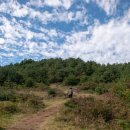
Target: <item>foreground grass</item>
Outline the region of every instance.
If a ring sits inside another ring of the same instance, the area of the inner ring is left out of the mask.
[[[86,129],[78,128],[78,127],[71,124],[68,124],[64,122],[58,121],[57,122],[57,117],[52,117],[48,119],[45,123],[41,125],[39,130],[84,130]],[[58,114],[55,116],[60,116]]]
[[[2,99],[7,100],[7,101],[1,101],[0,103],[2,102],[6,102],[8,105],[8,102],[12,102],[14,104],[18,107],[18,111],[11,113],[4,113],[0,115],[0,129],[4,128],[11,123],[14,123],[21,118],[27,116],[27,114],[32,114],[32,113],[44,108],[45,107],[40,104],[44,103],[46,108],[47,107],[63,105],[62,109],[61,110],[55,117],[51,116],[41,125],[40,129],[43,130],[98,130],[114,130],[112,129],[119,130],[129,130],[130,128],[130,114],[127,102],[124,102],[123,98],[119,96],[115,94],[120,94],[124,97],[128,97],[129,95],[129,91],[127,88],[119,89],[123,87],[118,85],[116,86],[109,84],[106,87],[105,84],[97,85],[88,83],[83,86],[79,86],[79,91],[76,98],[75,98],[71,100],[65,99],[63,95],[68,89],[67,87],[59,86],[61,85],[54,84],[45,89],[47,90],[41,89],[19,89],[12,93],[15,95],[11,95],[10,92],[7,92],[6,96],[1,95]],[[94,93],[90,94],[87,94],[88,90],[90,90]],[[14,107],[13,105],[14,109],[15,111],[15,105]],[[103,87],[105,86],[105,90]],[[49,96],[48,98],[48,94],[50,94]],[[9,110],[10,112],[10,109],[6,109]],[[50,92],[51,89],[51,94]],[[53,89],[53,94],[52,92]],[[36,107],[39,106],[38,108]]]
[[[8,114],[1,114],[0,117],[0,130],[4,130],[8,125],[16,123],[16,122],[21,119],[26,115],[24,114],[20,113],[22,114],[19,113],[17,114],[12,115]]]
[[[15,122],[23,117],[38,111],[41,109],[43,109],[45,106],[43,101],[43,97],[40,96],[41,92],[39,92],[40,97],[39,95],[38,97],[38,90],[35,94],[31,91],[33,90],[28,90],[22,89],[18,91],[19,90],[13,89],[13,90],[6,88],[1,88],[0,91],[0,129],[4,129],[5,128],[9,125]]]
[[[57,106],[64,103],[66,99],[63,98],[64,95],[62,90],[59,89],[58,90],[56,85],[52,85],[52,86],[45,88],[19,88],[17,89],[13,88],[12,90],[8,88],[1,88],[0,91],[0,129],[1,129],[5,128],[21,119],[26,117],[31,114],[35,113],[42,109],[57,105]],[[52,89],[56,92],[54,97],[48,90],[51,90]]]
[[[93,97],[81,97],[75,98],[66,102],[64,107],[61,111],[61,112],[58,118],[56,119],[60,122],[54,125],[56,126],[60,123],[61,124],[67,124],[67,126],[75,126],[78,130],[78,128],[88,130],[129,130],[130,128],[130,111],[128,107],[121,101],[118,98],[114,97],[108,97],[111,99],[105,100],[101,100],[97,98],[97,100],[95,96]],[[64,129],[67,130],[67,128]]]

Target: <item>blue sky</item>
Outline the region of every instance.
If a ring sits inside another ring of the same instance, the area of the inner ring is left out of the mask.
[[[0,0],[0,65],[6,65],[11,63],[15,63],[19,62],[24,59],[29,59],[40,60],[46,58],[53,58],[60,57],[64,59],[71,57],[84,59],[84,61],[88,61],[92,60],[102,64],[103,63],[119,63],[130,62],[130,0]]]

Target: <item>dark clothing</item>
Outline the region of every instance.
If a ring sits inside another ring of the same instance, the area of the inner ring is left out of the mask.
[[[67,96],[69,96],[69,98],[71,98],[73,97],[73,94],[71,94]]]
[[[71,98],[73,97],[73,90],[71,89],[68,93],[68,97]]]

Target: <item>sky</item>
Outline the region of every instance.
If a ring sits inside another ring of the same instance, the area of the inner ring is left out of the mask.
[[[25,59],[29,59],[38,60],[52,58],[62,58],[64,59],[72,57],[75,58],[80,58],[85,61],[94,61],[98,63],[105,64],[121,63],[130,62],[130,0],[0,0],[0,64],[1,66],[19,62]]]

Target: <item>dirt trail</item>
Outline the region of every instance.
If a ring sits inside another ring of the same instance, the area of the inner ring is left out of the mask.
[[[9,126],[6,130],[38,130],[41,124],[43,125],[49,118],[55,115],[56,115],[56,114],[60,109],[63,103],[64,102],[65,102],[65,100],[60,102],[57,105],[57,103],[54,105],[50,106],[47,108],[37,113],[24,118],[19,121],[18,121],[14,124],[11,125],[13,126]],[[85,95],[85,97],[92,96],[100,99],[102,97],[92,94],[85,94],[81,93],[76,96],[78,97],[82,97],[80,96],[84,97]]]
[[[22,119],[18,122],[15,123],[17,124],[14,124],[5,130],[38,130],[40,125],[41,124],[42,124],[50,117],[55,115],[59,110],[61,106],[61,104],[58,105],[54,106],[50,106],[50,107],[39,112],[30,116],[26,117]]]

